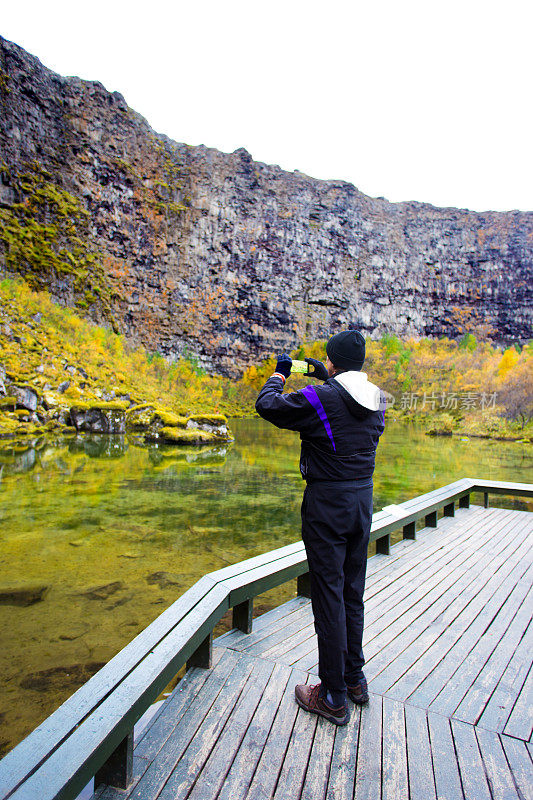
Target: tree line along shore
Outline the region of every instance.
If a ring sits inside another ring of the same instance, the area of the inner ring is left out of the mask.
[[[123,336],[83,319],[75,309],[58,306],[46,291],[34,292],[22,279],[0,281],[0,437],[4,446],[33,439],[92,433],[126,433],[141,445],[156,442],[193,445],[232,440],[227,417],[253,415],[256,393],[275,367],[275,356],[247,369],[239,380],[208,374],[191,355],[171,363],[159,354],[129,345]],[[403,419],[425,426],[427,434],[479,436],[529,442],[533,441],[533,342],[501,348],[487,339],[477,340],[474,331],[466,329],[461,339],[400,338],[388,334],[377,340],[367,339],[367,356],[364,367],[370,379],[387,393],[387,420]],[[295,358],[325,358],[325,341],[304,344],[290,354]],[[310,380],[304,376],[290,377],[287,389],[298,389]]]

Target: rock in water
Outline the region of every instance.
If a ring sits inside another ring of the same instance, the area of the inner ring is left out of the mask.
[[[119,581],[115,581],[104,585],[92,588],[82,593],[83,596],[93,600],[105,600],[123,588],[123,584]]]
[[[43,600],[50,588],[45,585],[27,585],[29,586],[0,587],[0,605],[11,605],[24,607],[32,605]]]
[[[102,433],[123,434],[126,430],[126,416],[124,404],[118,403],[103,403],[101,404],[95,404],[91,406],[86,404],[71,407],[70,412],[70,419],[77,431],[96,433]]]

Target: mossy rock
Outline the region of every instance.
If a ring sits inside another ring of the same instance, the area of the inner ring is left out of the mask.
[[[197,429],[185,429],[173,427],[164,427],[159,432],[159,441],[163,441],[178,444],[211,444],[218,441],[218,437],[211,433]]]
[[[26,409],[16,409],[14,412],[15,417],[18,419],[23,419],[30,416],[32,412]]]
[[[85,411],[92,410],[112,411],[115,410],[127,412],[129,405],[127,401],[85,401],[76,403],[74,407],[77,409]]]
[[[0,409],[14,408],[18,399],[14,396],[6,396],[4,397],[0,397]]]
[[[169,410],[150,403],[134,406],[128,409],[127,416],[127,429],[130,431],[147,431],[152,434],[155,434],[164,427],[170,427],[185,428],[188,419],[179,415]]]
[[[4,437],[8,436],[12,436],[19,427],[20,423],[14,417],[10,417],[0,412],[0,436]]]
[[[37,388],[28,384],[19,383],[8,385],[7,390],[10,396],[14,396],[16,399],[16,404],[31,411],[36,411],[41,399],[41,395]]]
[[[188,420],[201,424],[216,425],[216,426],[223,425],[227,425],[228,420],[226,416],[221,414],[208,414],[204,413],[202,414],[194,414],[189,416]]]

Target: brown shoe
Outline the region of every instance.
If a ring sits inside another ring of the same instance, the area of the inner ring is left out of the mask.
[[[325,698],[319,695],[321,683],[314,686],[304,685],[297,685],[295,688],[295,696],[297,704],[307,711],[320,715],[337,725],[346,725],[350,718],[350,714],[346,705],[336,708],[329,705]]]
[[[355,704],[362,705],[368,703],[369,699],[368,689],[367,682],[365,678],[361,678],[359,682],[353,686],[347,686],[347,692],[348,696]]]

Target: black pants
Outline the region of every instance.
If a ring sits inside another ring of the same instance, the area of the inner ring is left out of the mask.
[[[364,616],[363,596],[366,576],[367,552],[373,509],[373,487],[372,478],[356,481],[319,481],[307,484],[302,503],[302,538],[305,545],[311,580],[311,598],[318,644],[319,662],[318,672],[322,685],[322,694],[329,691],[336,706],[345,702],[347,685],[354,685],[360,676],[364,662],[362,643]]]

